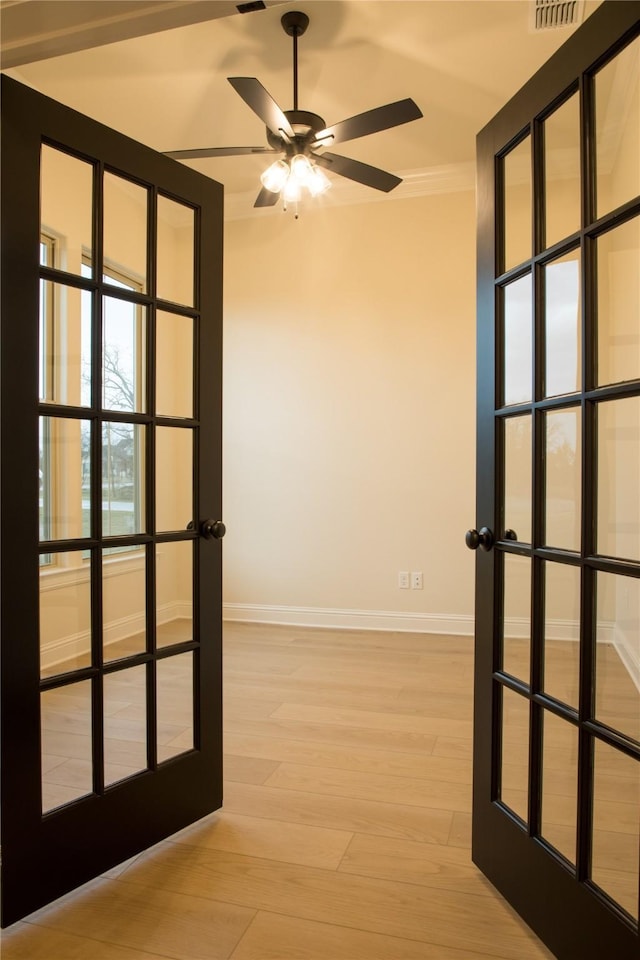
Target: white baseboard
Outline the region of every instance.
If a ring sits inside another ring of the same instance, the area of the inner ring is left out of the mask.
[[[333,608],[302,607],[274,605],[224,603],[223,608],[223,618],[228,621],[267,623],[287,625],[341,629],[378,630],[401,632],[412,632],[474,636],[474,617],[465,615],[439,615],[390,611],[379,611]]]
[[[91,641],[90,631],[83,631],[43,644],[41,648],[41,667],[49,669],[60,663],[87,653],[90,649]],[[104,645],[106,646],[127,638],[145,630],[146,623],[145,614],[136,614],[111,621],[104,629]],[[180,618],[191,617],[191,605],[187,603],[175,602],[159,606],[157,613],[157,623],[164,624]]]
[[[570,642],[579,642],[580,634],[580,625],[578,621],[572,620],[556,619],[547,619],[545,629],[546,637],[551,640],[560,640]]]
[[[65,637],[42,644],[40,650],[40,657],[41,669],[49,669],[64,661],[77,658],[87,653],[90,648],[90,631],[82,631]]]
[[[547,639],[556,641],[579,642],[580,636],[580,623],[575,620],[549,619],[546,623],[546,635]],[[519,618],[513,617],[507,619],[505,623],[505,635],[512,639],[522,639],[529,640],[531,635],[530,618]],[[614,621],[603,621],[597,624],[596,639],[598,643],[613,644],[616,627]]]
[[[616,626],[614,635],[613,644],[616,651],[621,661],[625,667],[636,687],[640,692],[640,651],[637,647],[633,645],[631,640],[619,626]]]
[[[474,636],[475,619],[468,615],[443,615],[334,608],[299,607],[279,605],[224,603],[223,618],[228,621],[264,623],[338,629],[377,630],[465,636]],[[621,629],[612,622],[599,624],[597,642],[612,643],[635,685],[640,692],[640,653]],[[63,661],[79,656],[90,648],[90,631],[84,631],[44,644],[41,650],[42,668],[50,668]],[[143,614],[121,618],[111,622],[105,630],[104,641],[106,646],[145,630],[145,619]],[[191,616],[191,606],[187,603],[174,602],[158,608],[158,622],[162,624],[175,620]],[[575,642],[578,624],[573,622],[556,620],[550,623],[550,638]],[[515,639],[528,637],[528,620],[511,618],[506,623],[508,635]]]

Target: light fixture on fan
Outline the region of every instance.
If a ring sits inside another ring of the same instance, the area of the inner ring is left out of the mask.
[[[303,154],[295,154],[289,162],[282,159],[276,161],[263,172],[260,178],[262,184],[265,189],[275,194],[282,194],[284,201],[296,202],[303,196],[305,190],[313,197],[319,196],[330,188],[331,182],[324,172],[311,160]]]
[[[354,159],[324,151],[327,145],[351,140],[397,126],[421,118],[422,113],[410,97],[372,109],[327,127],[323,118],[314,113],[298,109],[298,60],[297,41],[305,32],[309,23],[308,15],[299,11],[288,11],[280,19],[285,33],[293,39],[293,110],[283,111],[257,79],[252,77],[235,77],[227,79],[245,102],[266,125],[268,146],[201,148],[166,152],[168,156],[181,160],[261,154],[281,154],[260,176],[262,187],[254,203],[254,207],[269,207],[275,205],[281,195],[285,204],[297,202],[307,192],[315,198],[332,186],[325,170],[383,192],[390,192],[402,182],[400,177]]]

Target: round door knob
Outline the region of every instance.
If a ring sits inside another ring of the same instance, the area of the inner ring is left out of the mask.
[[[479,531],[475,529],[468,530],[465,536],[465,541],[468,548],[475,551],[479,547],[486,551],[490,551],[494,543],[493,533],[486,527],[482,527]]]
[[[200,532],[203,537],[207,539],[222,539],[226,532],[225,524],[220,520],[215,520],[208,519],[203,521],[200,526]]]

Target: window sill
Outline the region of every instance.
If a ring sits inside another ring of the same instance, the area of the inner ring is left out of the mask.
[[[89,561],[83,561],[82,565],[71,567],[63,567],[57,566],[40,568],[40,592],[88,583],[90,573]],[[136,551],[135,555],[107,557],[103,559],[103,578],[106,579],[138,572],[145,569],[145,551]]]

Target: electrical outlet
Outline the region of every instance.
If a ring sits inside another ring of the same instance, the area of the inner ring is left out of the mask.
[[[398,571],[398,587],[401,589],[409,589],[410,585],[409,571]]]
[[[422,571],[411,571],[411,589],[422,590],[423,588],[423,575]]]

